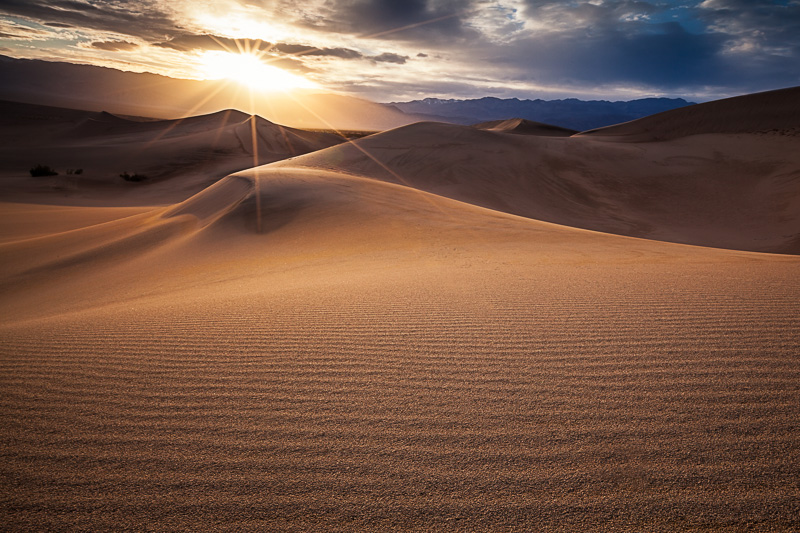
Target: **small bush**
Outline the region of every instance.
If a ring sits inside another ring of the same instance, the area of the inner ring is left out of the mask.
[[[140,182],[146,180],[147,176],[140,174],[135,173],[130,175],[128,172],[124,172],[119,175],[126,181],[133,182]]]
[[[58,175],[58,172],[46,165],[39,164],[29,170],[32,177],[53,176]]]
[[[74,173],[77,175],[81,175],[83,173],[83,169],[81,168],[79,168],[74,171]]]

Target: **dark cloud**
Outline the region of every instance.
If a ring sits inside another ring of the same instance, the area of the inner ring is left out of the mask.
[[[748,39],[755,48],[767,51],[792,49],[796,51],[800,45],[800,5],[796,2],[785,2],[758,0],[708,0],[692,11],[694,15],[714,31],[726,34],[733,39]]]
[[[403,64],[407,62],[408,57],[393,53],[383,53],[376,56],[369,57],[372,61],[381,62],[393,63],[398,64]]]
[[[233,39],[207,34],[187,34],[176,35],[169,40],[151,43],[154,46],[168,48],[179,51],[202,50],[208,50],[227,51],[234,52],[239,50],[239,46],[246,47],[257,44],[245,39],[237,41]]]
[[[73,28],[73,26],[69,24],[62,23],[56,22],[46,22],[42,25],[55,28]]]
[[[352,49],[344,48],[317,48],[312,46],[287,43],[272,43],[246,39],[234,39],[206,34],[181,34],[167,41],[153,43],[154,46],[169,48],[180,51],[199,50],[215,50],[233,52],[237,52],[241,50],[261,50],[293,56],[314,56],[333,57],[343,59],[358,59],[363,57],[362,53]]]
[[[114,32],[122,34],[147,38],[156,38],[175,33],[176,23],[166,13],[158,11],[153,5],[140,2],[106,2],[94,4],[67,0],[1,0],[0,5],[0,13],[23,17],[36,22],[53,27],[74,27]]]
[[[687,6],[676,3],[612,0],[596,5],[585,2],[564,2],[552,0],[526,0],[525,17],[546,30],[526,33],[503,46],[496,46],[484,41],[471,44],[469,53],[489,64],[506,66],[510,77],[549,85],[560,84],[565,87],[584,87],[610,85],[650,88],[655,92],[680,91],[689,94],[710,89],[739,93],[800,84],[800,6],[760,0],[712,0]]]
[[[424,58],[428,57],[428,54],[423,53],[419,53],[418,52],[417,57]]]
[[[479,0],[333,0],[325,18],[307,16],[303,22],[316,28],[336,32],[348,33],[377,38],[406,41],[424,40],[433,41],[449,40],[478,35],[465,22],[470,13]]]
[[[645,33],[631,34],[612,29],[577,39],[570,33],[565,33],[521,40],[498,51],[498,55],[486,59],[495,64],[505,64],[520,71],[520,77],[549,82],[586,84],[617,83],[677,87],[699,82],[706,83],[710,80],[703,79],[716,62],[715,57],[724,39],[711,35],[691,35],[675,22],[659,25],[658,31]]]
[[[281,43],[277,43],[273,45],[273,49],[283,53],[297,55],[334,57],[344,59],[358,59],[363,57],[362,53],[352,49],[344,48],[318,48],[305,45]]]
[[[132,50],[138,47],[137,44],[124,41],[105,41],[101,42],[92,42],[90,46],[94,48],[109,51],[127,51]]]

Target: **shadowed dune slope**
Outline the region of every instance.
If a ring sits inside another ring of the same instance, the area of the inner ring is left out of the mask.
[[[435,123],[418,123],[275,164],[282,168],[330,169],[393,182],[485,207],[540,220],[611,233],[683,243],[724,248],[800,254],[800,138],[759,134],[707,134],[660,142],[608,142],[609,137],[580,136],[564,138],[499,134],[468,127]]]
[[[524,135],[567,137],[579,132],[566,128],[518,118],[513,119],[499,120],[479,123],[471,126],[475,128],[489,131],[519,134]]]
[[[143,212],[97,213],[98,224],[10,240],[0,245],[0,476],[0,503],[5,527],[12,530],[499,531],[561,531],[792,530],[800,527],[799,372],[800,258],[686,246],[573,229],[481,208],[396,184],[339,172],[268,165],[232,175],[179,204]],[[484,139],[527,139],[464,128],[454,132]],[[66,220],[77,215],[59,207]]]
[[[232,172],[325,148],[343,141],[338,135],[300,130],[277,125],[259,117],[232,110],[174,120],[160,120],[128,118],[106,113],[88,112],[0,101],[0,131],[2,166],[0,170],[0,185],[6,198],[25,192],[51,194],[55,190],[71,196],[93,196],[110,188],[120,190],[119,198],[141,196],[141,189],[163,180],[181,178],[178,186],[170,184],[145,193],[163,204],[178,201]],[[27,171],[36,164],[45,164],[59,171],[59,176],[31,178]],[[132,185],[119,177],[123,172],[145,176],[144,182]],[[67,174],[70,169],[83,169],[80,174]]]
[[[758,133],[782,136],[800,136],[800,87],[789,88],[741,96],[694,105],[664,112],[629,122],[588,131],[578,134],[583,136],[614,137],[617,141],[644,142],[668,140],[693,135],[719,133],[729,134]]]

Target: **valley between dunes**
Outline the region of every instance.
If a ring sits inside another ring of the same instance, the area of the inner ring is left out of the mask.
[[[3,527],[9,530],[308,531],[788,531],[800,528],[800,248],[800,155],[797,132],[765,112],[761,121],[735,131],[736,117],[703,104],[694,110],[700,125],[667,115],[571,137],[493,131],[430,123],[415,124],[343,144],[304,133],[307,143],[327,142],[328,148],[212,179],[200,166],[140,186],[107,181],[103,164],[69,191],[58,176],[36,182],[5,169],[0,217],[0,418]],[[784,94],[746,96],[741,109],[768,108]],[[231,148],[229,165],[251,158],[244,143]],[[212,134],[194,134],[181,145],[187,154]]]

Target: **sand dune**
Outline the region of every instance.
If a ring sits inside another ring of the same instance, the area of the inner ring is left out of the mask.
[[[800,137],[800,87],[789,88],[719,100],[672,110],[622,124],[602,128],[581,133],[587,135],[598,137],[613,137],[618,141],[645,142],[668,140],[694,135],[718,133],[729,134],[761,134]]]
[[[798,167],[787,139],[714,134],[663,143],[618,143],[584,137],[558,138],[508,134],[422,123],[288,160],[237,172],[173,203],[160,200],[186,193],[179,179],[140,189],[132,207],[51,205],[88,200],[39,191],[37,205],[0,203],[0,471],[0,499],[5,527],[11,530],[522,531],[794,530],[800,527],[800,442],[795,431],[800,414],[800,257],[660,242],[575,228],[507,213],[523,208],[595,222],[618,217],[630,226],[651,220],[651,233],[677,231],[694,221],[697,238],[737,238],[736,206],[768,196],[785,203],[783,217],[797,212],[789,191]],[[758,206],[750,205],[751,235],[773,244],[787,237],[768,233],[769,223],[788,234],[792,226],[757,217]],[[120,205],[116,192],[97,189],[93,202]]]
[[[345,139],[335,134],[299,130],[274,124],[262,118],[231,110],[176,120],[157,120],[123,117],[104,112],[98,113],[7,102],[1,102],[2,118],[0,155],[4,163],[0,172],[0,189],[6,199],[12,198],[27,201],[26,193],[51,195],[56,192],[75,197],[99,197],[105,203],[110,192],[117,191],[118,200],[142,204],[142,197],[158,197],[161,204],[179,201],[213,183],[231,172],[305,153],[340,143]],[[32,179],[27,171],[37,164],[44,164],[57,169],[59,176]],[[130,183],[119,177],[123,173],[145,176],[144,182]],[[159,188],[158,194],[139,190],[146,186]],[[158,186],[160,181],[177,179],[181,182]],[[82,169],[82,174],[68,174],[74,169]]]
[[[485,122],[473,125],[474,128],[490,131],[528,135],[567,137],[577,133],[578,131],[524,119],[516,118],[512,119],[500,120]]]
[[[466,127],[436,123],[417,123],[284,162],[277,166],[339,170],[402,184],[485,207],[540,220],[611,233],[697,245],[767,252],[800,253],[800,204],[796,184],[800,176],[800,154],[797,137],[760,134],[705,134],[659,142],[612,142],[613,137],[578,136],[565,138],[500,134]],[[693,107],[700,113],[705,104]]]

